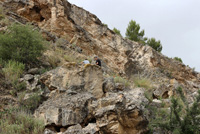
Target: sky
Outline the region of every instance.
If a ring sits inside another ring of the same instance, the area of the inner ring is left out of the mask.
[[[161,41],[162,47],[163,45],[162,53],[167,56],[171,58],[178,57],[182,59],[184,64],[189,66],[199,72],[200,72],[200,44],[198,39],[200,39],[200,0],[67,0],[71,3],[83,8],[96,15],[103,23],[107,24],[110,29],[112,29],[115,27],[120,30],[123,36],[125,36],[126,29],[130,20],[134,20],[140,25],[141,29],[145,29],[145,37],[151,38],[153,37]]]

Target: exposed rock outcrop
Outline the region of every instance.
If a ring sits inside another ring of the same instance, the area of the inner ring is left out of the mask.
[[[146,119],[143,115],[143,106],[148,102],[144,95],[144,89],[135,89],[127,90],[119,92],[112,92],[113,86],[106,86],[110,89],[104,95],[103,88],[103,81],[102,72],[101,68],[95,65],[88,65],[84,67],[81,67],[76,64],[72,63],[68,63],[64,65],[53,70],[48,72],[41,76],[41,80],[51,91],[50,95],[48,100],[43,103],[35,112],[35,116],[44,119],[46,124],[46,128],[51,129],[47,131],[63,132],[63,134],[74,133],[81,133],[85,134],[87,132],[91,134],[94,134],[98,132],[102,133],[119,134],[136,134],[141,133],[146,131],[146,127],[148,123]]]
[[[78,65],[75,63],[67,63],[62,66],[48,72],[43,75],[42,74],[41,80],[51,91],[56,90],[68,90],[66,89],[72,90],[76,90],[80,89],[84,91],[87,91],[91,93],[97,98],[99,98],[103,96],[103,92],[102,88],[103,82],[103,74],[102,69],[98,66],[94,65],[90,65],[90,64],[84,67],[82,65],[82,67]]]
[[[111,69],[121,74],[126,74],[126,76],[131,77],[136,74],[144,74],[151,77],[153,80],[157,81],[157,86],[161,83],[167,84],[172,78],[178,81],[179,85],[184,85],[190,91],[184,91],[188,94],[192,94],[199,88],[200,80],[199,73],[196,72],[183,64],[165,56],[157,52],[148,46],[144,46],[126,39],[116,34],[107,27],[103,25],[99,19],[96,16],[81,8],[71,4],[67,1],[55,0],[57,1],[37,0],[31,1],[21,0],[17,1],[11,0],[6,1],[2,0],[6,8],[20,16],[28,21],[33,22],[39,26],[42,29],[58,37],[62,37],[66,39],[70,44],[74,44],[82,50],[82,54],[89,56],[98,55],[107,65]],[[55,41],[56,37],[51,40]]]
[[[123,83],[115,83],[113,77],[104,78],[102,73],[109,73],[114,72],[131,80],[134,76],[147,77],[152,80],[152,94],[153,98],[152,105],[159,107],[163,104],[157,98],[163,98],[168,104],[170,97],[174,95],[174,91],[177,87],[181,86],[190,103],[194,102],[194,97],[200,87],[200,74],[187,66],[163,55],[150,47],[128,40],[116,34],[102,23],[96,16],[81,8],[71,4],[65,0],[1,0],[4,6],[9,10],[5,13],[12,19],[23,24],[31,22],[41,30],[49,41],[55,42],[62,37],[64,43],[59,47],[68,54],[75,50],[79,55],[87,57],[97,55],[102,59],[103,67],[104,71],[99,67],[95,65],[80,66],[75,63],[67,63],[44,74],[40,77],[37,68],[29,70],[27,75],[24,76],[23,81],[26,81],[27,87],[30,91],[40,88],[39,77],[42,83],[50,90],[46,97],[48,98],[35,112],[35,116],[44,119],[46,124],[45,134],[54,134],[58,132],[62,134],[95,134],[99,133],[108,134],[141,134],[146,131],[148,122],[143,113],[144,107],[148,102],[144,95],[144,89],[140,88],[131,88],[127,89]],[[0,26],[1,30],[5,30],[7,26]],[[44,67],[52,66],[48,63],[44,63]],[[56,53],[52,53],[52,58]],[[3,96],[0,96],[0,100],[2,100]],[[57,59],[59,63],[61,59]]]

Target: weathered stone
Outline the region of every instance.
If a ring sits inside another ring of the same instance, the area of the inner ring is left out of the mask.
[[[157,52],[149,46],[145,46],[129,40],[117,35],[111,30],[103,25],[99,19],[94,15],[83,9],[71,4],[67,1],[58,0],[54,1],[44,0],[2,0],[10,13],[9,17],[24,24],[29,21],[35,24],[48,36],[48,40],[55,41],[59,37],[65,38],[67,42],[61,47],[66,52],[63,46],[74,45],[82,50],[82,54],[86,57],[96,55],[102,60],[102,68],[105,73],[114,71],[121,75],[124,75],[130,78],[134,75],[148,76],[152,80],[154,87],[153,98],[168,98],[174,94],[174,90],[179,86],[183,86],[184,94],[188,95],[187,98],[192,103],[200,84],[200,74],[192,69]],[[67,131],[73,131],[77,129],[81,134],[84,129],[94,130],[93,128],[98,127],[97,133],[120,134],[136,134],[145,132],[148,122],[143,115],[144,105],[147,101],[144,96],[144,90],[135,88],[127,90],[123,84],[115,83],[116,92],[114,94],[112,84],[106,84],[102,90],[103,82],[102,70],[98,66],[92,65],[82,68],[75,64],[69,63],[46,73],[42,75],[41,80],[51,91],[49,94],[49,99],[41,105],[35,113],[36,116],[43,117],[46,122],[47,126],[63,128],[71,126]],[[37,80],[31,76],[26,76],[27,86],[31,91],[40,87]],[[50,67],[50,63],[42,60],[42,66]],[[60,64],[60,58],[56,61]],[[70,49],[70,54],[74,50]],[[88,131],[92,133],[93,131]]]
[[[148,123],[146,119],[142,115],[142,110],[143,108],[142,103],[145,104],[148,102],[143,95],[143,90],[141,89],[136,89],[122,93],[107,93],[106,97],[99,99],[93,106],[96,108],[95,115],[97,121],[97,125],[100,129],[100,132],[104,133],[121,134],[136,134],[140,132],[145,131],[145,129]]]
[[[116,88],[117,91],[121,91],[125,90],[125,85],[122,83],[117,83],[115,84]]]
[[[99,131],[99,129],[96,123],[90,123],[85,127],[83,129],[83,133],[86,134],[97,134]]]
[[[103,85],[103,89],[104,93],[111,91],[111,92],[115,90],[115,85],[114,78],[112,77],[108,77],[110,78],[106,78],[104,81]]]
[[[97,98],[98,98],[102,97],[103,93],[102,84],[103,86],[103,76],[101,68],[95,65],[87,65],[87,66],[83,68],[74,63],[66,63],[66,64],[62,66],[48,72],[41,76],[41,81],[52,91],[60,88],[69,89],[73,91],[79,90],[83,90],[87,91],[91,93]]]
[[[24,77],[25,82],[26,81],[30,81],[34,79],[34,76],[30,74],[26,74]]]
[[[169,98],[171,90],[175,89],[174,88],[170,88],[170,85],[167,85],[163,84],[158,87],[158,88],[153,91],[153,96],[158,99],[163,98],[165,98],[163,99]]]
[[[83,132],[82,128],[80,124],[77,124],[77,125],[69,127],[67,130],[68,131],[66,131],[62,134],[86,134],[84,133]]]
[[[55,132],[49,129],[45,129],[44,132],[44,134],[57,134]]]
[[[40,75],[36,75],[26,74],[23,79],[23,80],[26,84],[26,88],[31,91],[36,91],[41,89],[41,84],[40,86],[39,79]]]
[[[32,68],[28,70],[28,74],[33,74],[31,75],[39,74],[39,69],[37,68]]]
[[[162,101],[157,99],[153,99],[152,101],[152,105],[159,108],[161,107],[163,102]]]
[[[35,115],[37,117],[43,118],[45,120],[45,124],[48,125],[54,124],[58,126],[63,126],[63,127],[72,125],[82,123],[87,116],[88,112],[87,108],[89,103],[94,99],[92,95],[87,93],[81,92],[81,93],[73,95],[69,95],[66,93],[56,93],[50,98],[45,102],[36,110]]]

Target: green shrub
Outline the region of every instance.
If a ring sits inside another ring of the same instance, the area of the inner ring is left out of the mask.
[[[49,55],[47,58],[48,61],[51,66],[51,67],[55,68],[55,67],[59,66],[59,65],[61,62],[59,55]]]
[[[140,87],[147,88],[145,89],[149,89],[153,86],[151,86],[151,81],[149,79],[145,78],[141,78],[137,77],[139,78],[134,78],[133,81],[135,85],[135,86]]]
[[[30,25],[24,25],[14,24],[10,26],[9,25],[9,30],[5,33],[4,34],[0,34],[0,56],[3,60],[7,61],[8,60],[13,60],[18,61],[24,63],[31,63],[37,61],[37,58],[41,56],[45,48],[43,44],[44,43],[43,40],[42,36],[39,31],[35,30],[32,29],[34,28]]]
[[[0,133],[3,134],[43,134],[43,133],[45,126],[43,121],[35,118],[31,115],[26,112],[23,111],[9,110],[8,111],[0,113]]]
[[[169,112],[166,112],[162,115],[158,114],[160,113],[160,109],[157,109],[155,106],[153,113],[157,115],[149,121],[151,122],[149,124],[150,131],[154,129],[154,128],[158,128],[162,129],[163,133],[166,132],[174,134],[199,134],[200,128],[200,90],[198,91],[198,95],[195,100],[193,104],[190,107],[185,97],[181,88],[180,87],[175,91],[177,92],[177,96],[172,98],[171,100],[171,104]]]
[[[14,84],[15,84],[18,79],[19,79],[21,74],[23,73],[25,66],[25,65],[19,62],[11,60],[9,60],[9,61],[5,63],[3,70],[5,77],[8,81],[9,79],[11,83]]]
[[[144,38],[145,32],[144,30],[140,30],[140,25],[136,23],[136,21],[131,20],[128,25],[127,29],[126,30],[126,38],[130,39],[130,40],[138,42],[142,44],[146,44],[145,43],[147,39],[145,36]]]
[[[104,23],[103,22],[103,26],[107,27],[108,29],[108,25]]]
[[[3,8],[4,7],[0,6],[0,20],[4,18],[5,18],[5,14],[4,13]]]
[[[10,93],[11,95],[15,97],[16,95],[17,97],[17,93],[22,91],[26,90],[26,83],[24,82],[20,82],[17,80],[15,81],[12,83],[11,83],[14,89],[15,90],[11,90]]]
[[[117,28],[113,28],[113,32],[116,33],[116,34],[121,36],[120,30],[116,29]]]
[[[2,68],[4,66],[5,62],[1,57],[0,59],[0,67]]]
[[[114,82],[117,83],[121,83],[125,85],[125,87],[131,86],[130,85],[129,81],[119,76],[115,76],[117,77],[114,77]]]
[[[25,93],[22,93],[20,97],[19,95],[19,100],[22,100],[20,102],[21,106],[28,110],[32,111],[33,112],[39,105],[42,101],[42,99],[41,95],[38,94],[40,93],[36,93],[32,94],[25,102],[23,99],[25,95]]]
[[[153,90],[145,90],[144,94],[146,98],[147,98],[149,102],[152,102],[153,98]]]
[[[50,68],[43,68],[39,70],[40,74],[43,74],[48,71],[52,69]]]
[[[151,38],[149,39],[148,39],[146,44],[150,46],[157,51],[160,52],[162,51],[162,45],[159,39],[157,42],[155,38]]]
[[[173,59],[182,63],[183,63],[182,59],[178,57],[174,57]]]

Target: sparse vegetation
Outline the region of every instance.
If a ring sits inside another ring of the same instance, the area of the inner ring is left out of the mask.
[[[56,43],[56,47],[60,47],[66,44],[68,42],[63,38],[59,38],[58,40],[57,38],[55,45]]]
[[[157,129],[162,129],[163,134],[164,132],[164,131],[169,133],[176,134],[199,134],[200,122],[200,90],[198,91],[198,95],[195,100],[193,104],[190,107],[183,93],[182,88],[178,87],[176,91],[177,92],[177,96],[176,97],[172,97],[171,102],[170,110],[166,112],[166,108],[162,113],[164,114],[161,114],[161,110],[163,109],[158,109],[155,107],[153,107],[153,109],[154,117],[150,119],[149,128],[150,128],[149,133],[152,133],[152,130]]]
[[[54,68],[60,65],[61,62],[60,59],[59,55],[48,55],[47,59],[49,63],[51,66],[52,67]]]
[[[3,19],[4,19],[5,15],[3,11],[3,7],[1,5],[0,7],[0,20]]]
[[[40,74],[44,74],[46,72],[50,70],[50,68],[42,68],[39,70]]]
[[[1,57],[0,59],[0,67],[3,67],[5,63],[5,62]]]
[[[113,32],[116,33],[116,34],[121,36],[120,30],[116,29],[118,28],[113,28]]]
[[[144,44],[146,43],[144,42],[148,39],[144,37],[145,33],[145,31],[143,30],[140,31],[140,25],[136,23],[136,21],[131,20],[129,23],[129,24],[126,30],[126,38],[127,38],[134,41]]]
[[[153,90],[145,90],[144,95],[148,100],[150,102],[152,102],[153,98]]]
[[[64,59],[69,62],[81,63],[84,59],[82,58],[77,58],[71,55],[64,55]]]
[[[20,97],[19,95],[19,100],[22,100],[20,101],[21,107],[23,107],[28,110],[33,111],[38,107],[42,100],[42,97],[41,96],[38,92],[36,93],[31,94],[27,100],[25,102],[24,99],[25,95],[23,92]]]
[[[183,63],[182,59],[178,57],[174,57],[173,59],[182,63]]]
[[[134,85],[138,87],[142,87],[148,89],[150,89],[152,87],[151,82],[151,80],[147,78],[143,78],[137,77],[138,78],[133,78]]]
[[[26,83],[22,82],[20,84],[19,79],[23,72],[25,67],[25,65],[19,62],[10,60],[4,63],[4,68],[2,69],[6,79],[11,83],[14,89],[15,90],[10,91],[11,95],[16,96],[16,93],[19,91],[25,90],[26,88]]]
[[[9,30],[2,34],[0,34],[0,56],[3,60],[7,61],[9,60],[13,60],[24,63],[29,64],[31,64],[38,60],[36,59],[41,56],[43,51],[45,50],[45,48],[43,44],[44,43],[43,40],[42,36],[39,31],[35,30],[32,29],[34,28],[30,25],[25,25],[13,24],[8,28]]]
[[[10,60],[9,61],[5,63],[5,65],[3,69],[4,74],[7,80],[11,81],[12,85],[13,84],[19,79],[21,74],[22,74],[25,67],[25,65],[19,62]]]
[[[15,110],[11,109],[13,110],[9,110],[2,112],[0,112],[0,133],[3,134],[43,134],[44,128],[44,122],[41,120],[35,118],[31,115],[24,111],[20,110]]]
[[[152,48],[159,52],[163,51],[162,50],[162,46],[160,40],[156,41],[156,39],[154,38],[149,39],[147,41],[147,45],[151,46]]]
[[[129,81],[119,76],[115,76],[117,77],[114,77],[114,82],[117,83],[121,83],[125,85],[125,87],[129,87],[130,85]]]
[[[108,29],[108,25],[104,23],[103,22],[103,26],[107,27]]]
[[[127,29],[126,30],[126,38],[127,38],[134,41],[138,42],[144,45],[148,45],[150,46],[157,51],[160,52],[162,51],[162,46],[160,40],[156,41],[156,39],[155,38],[151,38],[149,39],[146,37],[144,37],[145,33],[145,31],[144,30],[140,30],[140,25],[136,23],[136,21],[131,20],[128,25]]]

